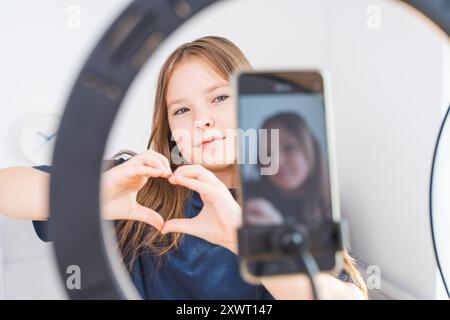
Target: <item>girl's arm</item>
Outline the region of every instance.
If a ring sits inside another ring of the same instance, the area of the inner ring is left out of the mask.
[[[0,169],[0,213],[14,219],[27,220],[45,220],[48,218],[49,204],[48,205],[50,174],[28,167],[12,167],[10,168]]]
[[[275,299],[290,300],[308,300],[313,298],[310,284],[308,278],[304,275],[290,275],[288,276],[273,276],[260,278],[263,285]],[[321,300],[330,300],[328,299],[339,300],[347,299],[356,300],[362,300],[366,299],[361,290],[355,285],[351,283],[344,282],[336,278],[329,274],[322,273],[316,276],[316,282],[318,294]]]
[[[169,161],[162,155],[150,149],[140,154],[136,155],[127,161],[102,173],[101,203],[102,217],[108,220],[134,220],[144,222],[152,225],[159,230],[164,222],[161,216],[153,210],[137,203],[136,198],[137,193],[146,183],[149,178],[167,177],[172,174]],[[13,167],[0,170],[0,213],[14,219],[29,220],[47,220],[49,215],[49,198],[50,174],[30,167]]]

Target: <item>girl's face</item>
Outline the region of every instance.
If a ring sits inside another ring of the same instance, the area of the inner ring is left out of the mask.
[[[291,191],[301,186],[305,181],[309,175],[310,171],[310,166],[304,151],[297,137],[293,135],[285,129],[279,128],[279,169],[276,174],[268,176],[269,180],[278,188],[285,191]]]
[[[174,139],[184,159],[193,164],[201,164],[210,169],[217,169],[234,163],[236,159],[234,132],[236,126],[235,119],[234,101],[229,82],[223,79],[205,62],[199,58],[194,57],[188,59],[177,65],[169,81],[166,96],[169,125]]]

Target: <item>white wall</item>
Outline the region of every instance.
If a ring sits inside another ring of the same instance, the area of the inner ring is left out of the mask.
[[[400,6],[389,2],[371,1],[381,7],[382,19],[381,29],[376,31],[360,28],[361,19],[351,19],[367,7],[364,2],[348,1],[327,14],[331,22],[328,31],[330,41],[326,51],[332,53],[327,62],[334,85],[338,158],[343,211],[350,220],[353,247],[368,265],[374,264],[380,267],[384,281],[418,298],[433,298],[435,291],[435,264],[432,252],[428,211],[428,193],[431,162],[435,140],[441,115],[441,98],[442,50],[443,46],[437,34],[423,21],[418,19]]]
[[[433,148],[442,113],[443,91],[450,87],[442,84],[444,41],[425,21],[391,1],[343,0],[281,0],[276,2],[267,0],[234,1],[221,2],[190,21],[165,42],[139,76],[125,100],[125,105],[114,127],[107,149],[107,156],[123,147],[143,151],[148,139],[157,72],[166,56],[179,44],[207,34],[226,36],[239,45],[256,68],[275,68],[326,67],[331,75],[335,113],[338,166],[343,213],[350,220],[352,247],[364,265],[379,265],[383,279],[381,291],[396,298],[403,294],[417,298],[434,298],[436,294],[436,268],[431,247],[427,207],[429,173]],[[76,73],[101,31],[128,1],[117,0],[105,2],[81,0],[65,1],[49,0],[37,2],[21,0],[0,5],[0,38],[4,41],[0,71],[0,100],[5,105],[0,122],[0,143],[6,151],[0,160],[0,167],[27,164],[17,145],[20,124],[34,111],[60,111]],[[43,245],[36,238],[29,223],[1,218],[0,223],[3,275],[4,298],[62,297],[62,291],[56,278],[52,278],[54,268],[49,245]],[[82,14],[81,29],[72,31],[65,26],[66,9],[69,4],[79,5]],[[371,4],[380,9],[382,29],[374,30],[367,28],[367,9]]]

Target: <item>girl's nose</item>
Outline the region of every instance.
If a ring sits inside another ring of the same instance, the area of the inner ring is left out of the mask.
[[[215,123],[213,119],[208,117],[208,118],[197,120],[195,120],[195,127],[199,129],[204,129],[213,127]]]

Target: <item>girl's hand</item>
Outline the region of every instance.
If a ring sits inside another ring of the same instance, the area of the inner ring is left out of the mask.
[[[290,274],[286,275],[280,275],[261,277],[260,278],[262,284],[271,294],[276,300],[309,300],[313,299],[310,283],[306,275],[302,274]],[[354,283],[347,283],[340,280],[328,273],[322,272],[315,277],[319,299],[324,300],[344,300],[348,299],[355,300],[365,300],[366,298],[360,289]]]
[[[156,178],[160,177],[165,178],[169,177],[172,173],[168,159],[157,152],[150,149],[129,159],[129,160],[102,173],[101,186],[101,204],[102,214],[105,219],[112,220],[134,220],[144,222],[150,224],[160,231],[164,223],[161,216],[153,210],[137,203],[136,198],[138,192],[146,183],[149,178]]]
[[[253,225],[268,225],[281,224],[285,221],[282,215],[270,202],[263,198],[253,198],[246,201],[245,206],[246,211],[245,218],[246,223]]]
[[[220,245],[228,249],[237,254],[237,230],[241,223],[241,206],[235,201],[227,187],[210,171],[200,165],[185,165],[178,168],[168,180],[170,183],[183,186],[199,193],[204,205],[198,215],[193,218],[174,219],[166,221],[161,232],[164,234],[170,232],[177,232],[186,233],[206,240],[214,244]]]

